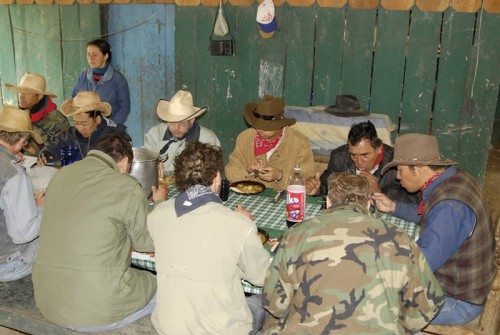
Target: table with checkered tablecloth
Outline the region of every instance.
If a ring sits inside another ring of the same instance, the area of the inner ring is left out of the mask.
[[[270,196],[274,195],[266,190],[265,196],[259,195],[246,195],[230,192],[229,196],[227,201],[222,203],[227,207],[234,208],[238,203],[242,205],[253,214],[256,225],[266,231],[271,238],[279,238],[285,233],[287,229],[285,217],[285,202],[283,198],[275,204]],[[407,233],[414,239],[418,239],[418,226],[414,224],[383,213],[377,213],[374,215],[391,224],[395,225]],[[133,252],[132,257],[132,263],[136,266],[150,270],[155,271],[154,257]],[[306,203],[306,218],[310,218],[315,216],[321,211],[321,204],[317,198],[308,197]],[[254,286],[244,281],[243,286],[245,292],[250,293],[261,293],[262,288]],[[174,189],[169,192],[169,197],[175,197],[179,192]]]

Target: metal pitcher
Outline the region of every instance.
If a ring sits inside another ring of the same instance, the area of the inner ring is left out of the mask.
[[[145,148],[139,148],[133,147],[133,160],[131,165],[131,169],[129,174],[135,178],[141,185],[147,197],[151,194],[151,187],[157,185],[158,179],[158,174],[157,165],[159,154]]]

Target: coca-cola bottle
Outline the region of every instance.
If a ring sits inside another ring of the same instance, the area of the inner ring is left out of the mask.
[[[291,175],[290,174],[288,185],[286,191],[286,221],[288,228],[292,227],[295,223],[300,222],[305,218],[306,190],[305,184],[305,180],[300,171],[300,165],[296,164]]]

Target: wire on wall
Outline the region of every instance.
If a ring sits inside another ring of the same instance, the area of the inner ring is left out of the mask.
[[[49,41],[62,42],[62,43],[67,42],[81,42],[86,41],[90,38],[86,37],[82,38],[67,38],[63,39],[51,38],[47,38],[44,34],[26,30],[19,28],[12,26],[14,25],[3,23],[5,22],[0,21],[0,25],[8,27],[13,31],[24,34],[28,35],[32,35],[37,37],[43,40]],[[141,26],[147,23],[167,10],[167,6],[165,6],[164,9],[150,16],[150,17],[143,21],[129,27],[113,32],[94,37],[96,38],[103,38],[121,34]]]

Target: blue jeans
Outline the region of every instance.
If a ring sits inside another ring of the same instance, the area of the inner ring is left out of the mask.
[[[430,322],[431,324],[450,325],[461,325],[469,322],[473,320],[480,315],[483,309],[483,305],[477,305],[449,297],[445,296],[444,304],[441,310],[437,316]]]
[[[246,297],[246,301],[251,312],[253,319],[252,326],[252,330],[249,334],[256,334],[262,327],[264,323],[267,311],[262,307],[262,294],[255,294]]]
[[[4,282],[13,281],[24,277],[31,274],[37,251],[38,247],[38,238],[30,242],[24,253],[18,258],[10,262],[4,264],[0,264],[0,282]]]
[[[147,305],[143,308],[129,315],[123,319],[119,321],[110,324],[84,327],[76,327],[66,326],[66,328],[76,331],[81,332],[89,333],[106,332],[122,328],[136,321],[143,317],[151,314],[156,304],[156,293],[151,299]]]

